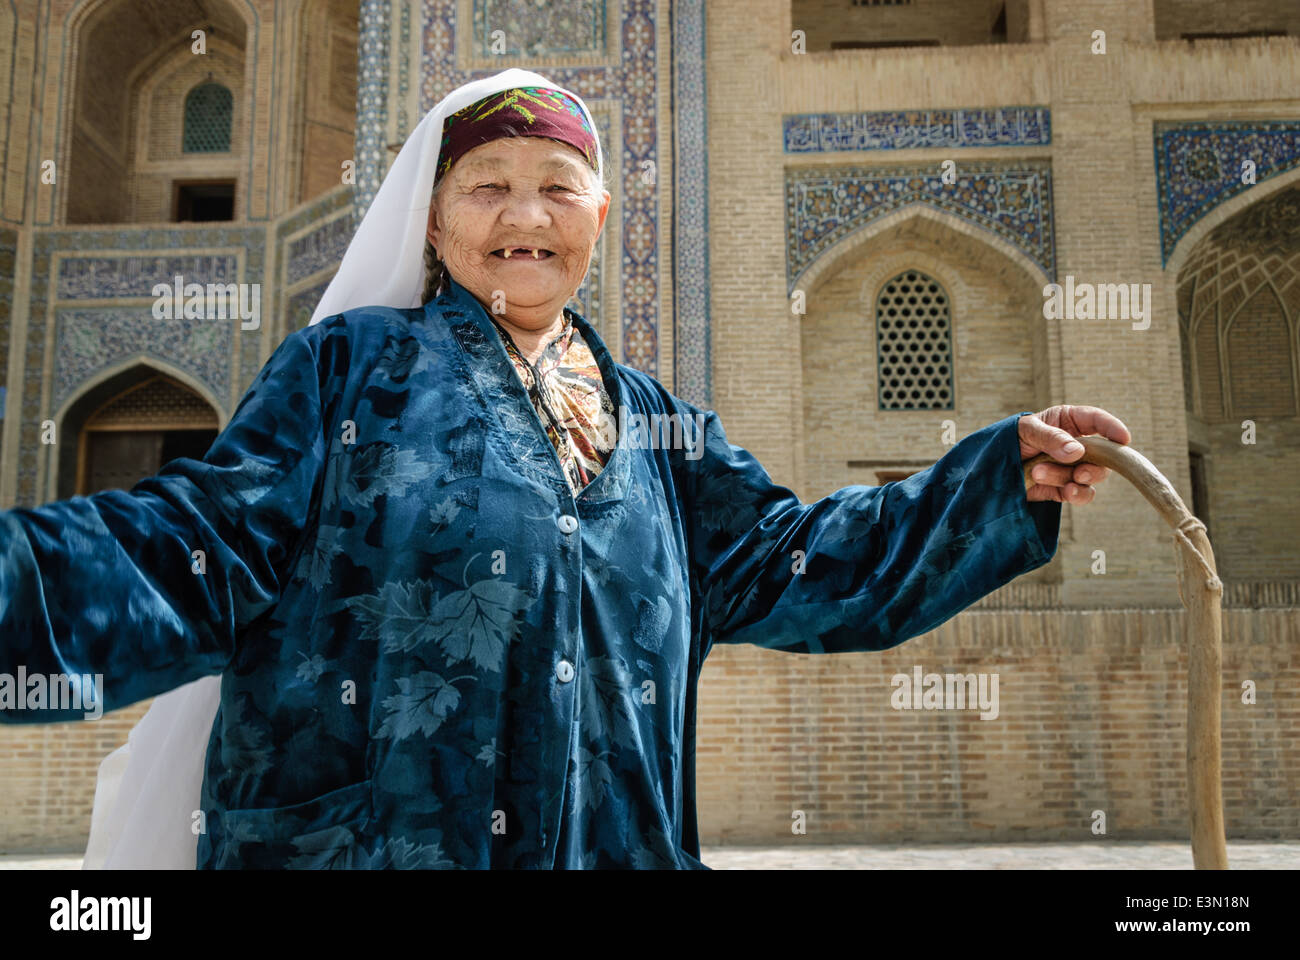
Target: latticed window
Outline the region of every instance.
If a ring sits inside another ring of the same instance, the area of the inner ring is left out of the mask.
[[[228,152],[231,148],[233,101],[232,92],[223,85],[209,82],[195,87],[187,95],[184,108],[183,152]]]
[[[913,270],[901,274],[887,282],[879,293],[876,306],[876,323],[879,408],[895,410],[953,409],[953,374],[951,342],[951,314],[948,296],[937,281],[923,273]]]

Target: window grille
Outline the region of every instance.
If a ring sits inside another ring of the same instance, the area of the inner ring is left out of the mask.
[[[226,87],[216,83],[204,83],[191,90],[185,99],[183,133],[183,152],[229,152],[231,148],[231,138],[233,107],[232,92]]]
[[[914,269],[899,275],[885,284],[876,301],[876,322],[879,408],[889,410],[954,409],[950,303],[945,291],[934,279]]]

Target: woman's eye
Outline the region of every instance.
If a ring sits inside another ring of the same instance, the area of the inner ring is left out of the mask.
[[[548,188],[550,190],[555,190],[569,192],[574,192],[572,189],[566,186],[556,184],[558,185],[553,185]]]
[[[496,189],[505,189],[505,185],[494,183],[485,183],[477,185],[474,189],[477,190],[485,188]]]

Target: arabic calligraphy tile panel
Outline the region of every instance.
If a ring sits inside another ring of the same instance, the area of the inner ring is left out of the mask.
[[[1050,109],[1042,106],[1026,107],[972,108],[941,110],[888,111],[788,115],[783,119],[785,153],[892,150],[928,148],[1018,147],[1051,145]]]

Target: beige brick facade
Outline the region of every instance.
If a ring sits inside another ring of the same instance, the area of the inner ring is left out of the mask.
[[[1164,251],[1154,142],[1161,122],[1300,121],[1300,10],[1274,0],[927,0],[871,7],[838,0],[709,0],[705,7],[712,400],[730,436],[804,498],[925,466],[944,453],[946,420],[962,435],[1009,414],[1061,402],[1099,404],[1123,418],[1140,448],[1192,502],[1192,460],[1204,464],[1206,512],[1226,589],[1223,689],[1224,799],[1230,837],[1300,836],[1300,721],[1293,706],[1300,669],[1300,236],[1293,232],[1300,166],[1295,164],[1213,208]],[[1178,607],[1173,539],[1146,503],[1121,480],[1109,481],[1089,509],[1064,509],[1057,558],[933,632],[885,653],[821,657],[717,647],[703,670],[697,767],[701,837],[707,842],[778,842],[1087,839],[1095,810],[1106,814],[1109,838],[1184,838],[1185,621]],[[0,123],[11,132],[0,151],[0,227],[15,238],[0,260],[15,308],[2,318],[8,397],[0,455],[0,508],[12,505],[18,485],[20,390],[27,364],[33,262],[41,233],[80,224],[169,222],[176,180],[235,178],[237,221],[290,222],[295,210],[339,187],[339,166],[354,155],[356,3],[205,3],[216,30],[204,62],[184,50],[190,22],[161,3],[19,0],[16,19],[0,4]],[[788,291],[788,177],[805,169],[936,170],[947,160],[962,167],[1018,162],[1050,168],[1056,275],[1084,282],[1151,284],[1151,326],[1137,331],[1127,321],[1043,319],[1044,271],[1015,243],[934,205],[913,205],[861,226],[818,257],[800,276],[801,314]],[[0,850],[75,849],[86,837],[97,760],[122,741],[145,704],[89,725],[0,728]],[[795,114],[1017,107],[1050,108],[1050,144],[786,153],[782,120]],[[933,279],[948,298],[954,403],[951,409],[889,410],[880,407],[876,303],[886,283],[909,270]],[[920,665],[925,672],[998,674],[1001,714],[891,709],[891,677]],[[209,74],[234,92],[234,149],[218,157],[180,156],[179,104]],[[159,55],[146,63],[113,56],[148,17]],[[390,72],[387,98],[416,103],[421,82],[415,57],[404,95]],[[66,190],[38,183],[43,158],[69,166]],[[665,290],[663,377],[672,386],[671,299]],[[659,224],[664,284],[671,282],[669,218]],[[283,246],[267,245],[268,286],[282,277]],[[669,0],[657,0],[659,43],[669,45]],[[660,132],[674,129],[670,100],[660,96]],[[620,282],[612,268],[603,302],[617,305]],[[582,56],[554,56],[519,65],[576,64]],[[426,4],[411,4],[417,50]],[[264,357],[285,327],[259,333]],[[807,835],[790,831],[797,810],[806,815]],[[328,275],[292,280],[297,293]]]

